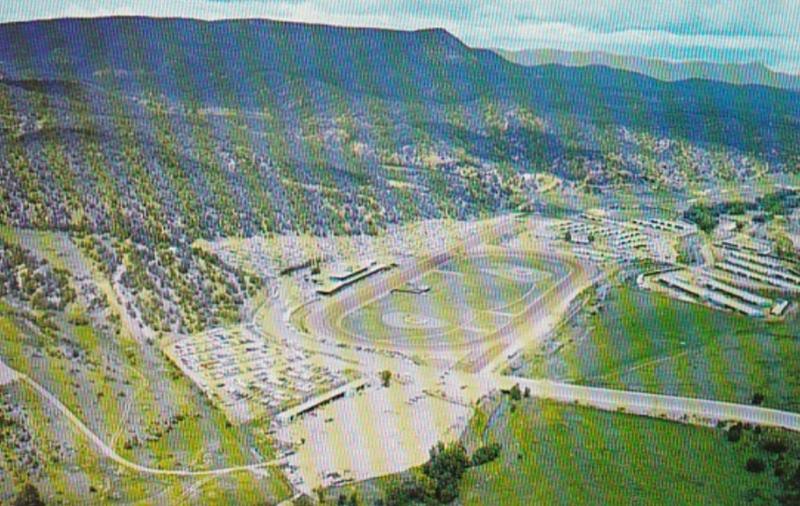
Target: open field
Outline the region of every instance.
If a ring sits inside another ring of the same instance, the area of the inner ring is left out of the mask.
[[[770,471],[755,475],[746,471],[745,464],[751,456],[769,461],[775,458],[758,446],[759,436],[747,430],[738,443],[729,442],[721,429],[690,426],[677,423],[544,401],[524,399],[516,404],[505,398],[479,408],[461,439],[469,451],[488,443],[499,443],[503,446],[498,460],[467,471],[461,483],[458,505],[498,504],[513,505],[546,504],[669,504],[680,505],[713,504],[717,505],[776,504],[782,485]],[[391,485],[406,474],[383,477],[330,491],[329,498],[355,489],[366,505],[384,496]],[[800,441],[794,434],[775,432],[794,448]]]
[[[766,406],[800,412],[800,366],[796,359],[800,350],[796,314],[783,322],[768,323],[694,304],[673,300],[663,295],[621,287],[612,289],[607,299],[595,310],[586,310],[560,329],[547,349],[528,350],[518,362],[516,374],[562,380],[595,386],[749,403],[755,393],[764,393]]]
[[[523,401],[512,411],[510,402],[504,401],[493,415],[482,423],[479,416],[466,436],[478,442],[496,441],[503,445],[500,459],[485,466],[468,472],[462,484],[461,504],[705,504],[732,505],[749,503],[770,504],[778,490],[777,480],[768,473],[757,475],[745,471],[747,458],[760,452],[747,440],[736,444],[726,441],[724,432],[716,429],[693,427],[668,422],[537,401]]]

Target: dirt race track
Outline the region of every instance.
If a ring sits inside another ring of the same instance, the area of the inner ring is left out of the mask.
[[[528,334],[538,322],[560,312],[561,306],[587,285],[589,276],[583,265],[567,255],[548,252],[481,248],[467,253],[443,254],[418,260],[389,272],[364,280],[332,297],[307,306],[303,324],[310,334],[324,336],[337,342],[398,351],[412,351],[459,350],[477,359],[488,354],[490,350],[502,350],[520,337],[520,333]],[[394,293],[395,289],[413,283],[429,287],[431,293],[409,295]]]

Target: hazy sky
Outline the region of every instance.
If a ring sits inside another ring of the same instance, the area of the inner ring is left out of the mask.
[[[758,61],[779,70],[800,74],[800,0],[485,0],[170,0],[0,0],[0,22],[69,16],[140,15],[190,17],[208,19],[258,17],[329,24],[407,29],[443,27],[473,46],[525,49],[542,47],[575,50],[595,50],[679,60],[690,59],[730,62]]]

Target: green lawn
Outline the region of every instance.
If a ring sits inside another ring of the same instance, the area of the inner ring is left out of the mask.
[[[782,323],[768,323],[694,304],[679,302],[662,295],[627,287],[613,289],[598,313],[592,315],[585,311],[572,323],[562,328],[557,337],[562,347],[554,352],[528,351],[517,374],[535,377],[546,377],[599,386],[744,402],[750,402],[754,393],[761,392],[766,396],[766,406],[800,411],[800,326],[796,317]]]
[[[537,258],[525,259],[489,256],[485,257],[456,258],[425,274],[418,282],[431,288],[424,294],[391,293],[360,308],[343,319],[343,328],[355,334],[363,336],[377,336],[384,340],[388,335],[397,341],[424,342],[433,339],[457,343],[465,339],[472,339],[501,327],[508,322],[512,315],[519,312],[530,302],[530,297],[551,285],[554,272],[561,267]],[[393,313],[401,313],[424,316],[435,320],[437,324],[430,328],[399,328],[386,323],[383,317]],[[526,279],[524,274],[533,274],[533,279]]]
[[[780,489],[779,483],[772,473],[752,474],[744,469],[750,456],[768,457],[756,446],[755,437],[750,432],[738,443],[728,442],[723,430],[688,426],[671,422],[534,400],[524,400],[512,412],[510,402],[504,400],[485,425],[474,423],[467,436],[477,443],[496,441],[503,445],[501,457],[496,461],[468,471],[462,483],[460,500],[464,505],[481,504],[525,505],[538,504],[622,504],[717,505],[772,504]]]
[[[532,399],[522,399],[513,409],[511,400],[505,398],[493,401],[477,410],[462,439],[469,453],[484,444],[501,443],[502,450],[497,460],[468,470],[461,482],[457,504],[466,505],[717,505],[774,505],[786,490],[775,470],[782,467],[790,473],[800,465],[800,436],[786,432],[745,430],[739,442],[730,442],[724,429],[679,424],[674,422]],[[392,485],[412,473],[407,472],[326,491],[327,498],[334,501],[342,494],[348,496],[355,491],[366,505],[385,497]],[[762,442],[778,438],[786,443],[788,451],[779,457],[763,449]],[[767,463],[763,473],[748,473],[745,465],[753,457]]]

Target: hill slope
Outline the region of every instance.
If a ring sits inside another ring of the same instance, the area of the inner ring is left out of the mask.
[[[528,67],[512,64],[491,51],[470,48],[443,30],[409,32],[317,26],[259,20],[207,22],[177,19],[111,18],[46,21],[0,25],[0,179],[3,183],[0,224],[109,233],[141,242],[185,243],[197,238],[296,230],[318,233],[373,233],[386,224],[431,217],[464,218],[528,205],[536,197],[526,172],[547,171],[572,180],[603,184],[630,182],[680,189],[689,180],[745,179],[769,171],[796,170],[799,158],[800,95],[790,91],[696,80],[667,83],[636,74],[596,66],[573,68],[557,65]]]

